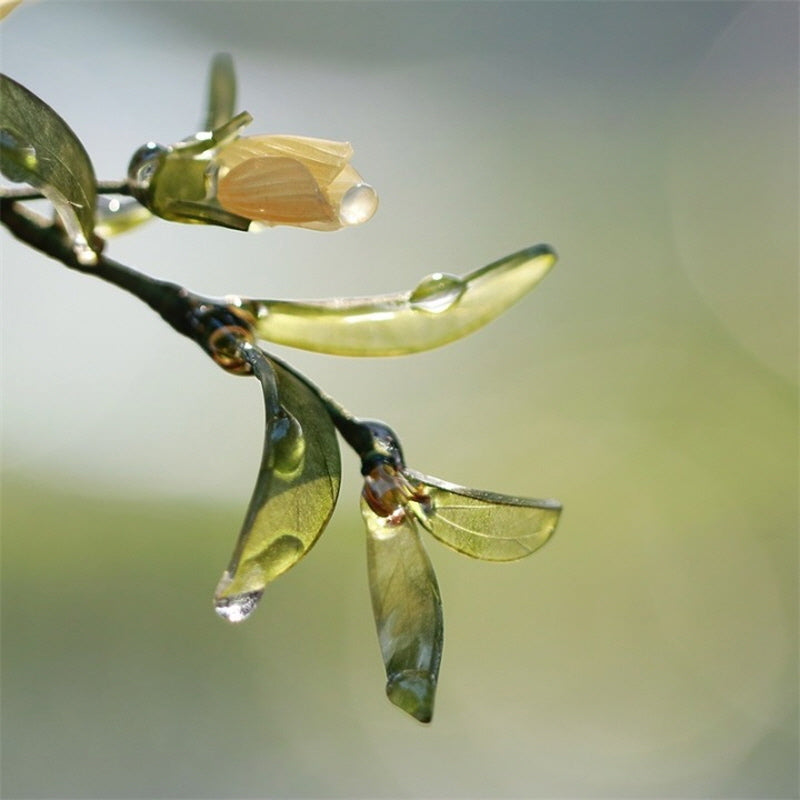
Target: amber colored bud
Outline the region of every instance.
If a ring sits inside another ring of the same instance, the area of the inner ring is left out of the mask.
[[[353,150],[348,143],[294,136],[264,135],[237,139],[219,149],[214,160],[218,166],[216,200],[222,208],[234,214],[270,225],[284,224],[321,230],[335,230],[346,226],[360,224],[370,219],[377,208],[378,200],[375,190],[367,184],[349,163]]]

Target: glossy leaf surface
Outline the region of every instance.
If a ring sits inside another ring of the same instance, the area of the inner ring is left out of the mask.
[[[425,503],[409,502],[420,523],[435,537],[450,548],[477,559],[492,561],[513,561],[531,554],[545,544],[554,532],[562,507],[557,501],[524,498],[465,488],[406,468],[404,472],[411,482],[425,485],[427,497]]]
[[[2,172],[10,181],[27,183],[41,191],[53,204],[61,219],[79,258],[86,263],[92,263],[97,259],[88,244],[92,239],[95,215],[96,183],[93,167],[85,149],[74,133],[57,113],[33,93],[3,74],[0,78],[0,149]]]
[[[254,610],[266,585],[300,560],[314,544],[327,523],[333,511],[340,487],[340,456],[334,427],[319,398],[299,379],[254,347],[245,344],[241,351],[261,383],[265,401],[266,429],[262,460],[249,508],[230,563],[220,581],[215,594],[215,606],[218,614],[234,622],[244,619]]]
[[[209,76],[208,91],[207,113],[203,129],[210,131],[218,128],[231,119],[235,113],[236,93],[236,79],[232,57],[227,53],[218,53],[212,60]]]
[[[384,517],[378,516],[362,498],[362,513],[367,529],[368,576],[374,616],[387,678],[386,691],[390,701],[422,722],[431,720],[443,644],[443,621],[440,595],[434,572],[411,515],[406,513],[399,524],[392,524]]]
[[[491,321],[515,303],[538,283],[556,262],[556,255],[548,245],[536,245],[501,259],[462,278],[439,273],[426,277],[414,290],[400,294],[362,298],[322,300],[309,302],[241,299],[236,302],[254,317],[257,336],[265,340],[303,349],[331,354],[353,356],[384,356],[408,354],[431,349],[461,338]]]

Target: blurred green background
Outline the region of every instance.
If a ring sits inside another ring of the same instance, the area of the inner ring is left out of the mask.
[[[2,236],[3,368],[2,795],[9,798],[514,797],[797,797],[797,526],[798,7],[796,3],[517,3],[29,2],[2,22],[2,69],[56,107],[84,141],[102,179],[120,178],[134,149],[149,139],[170,143],[195,131],[201,119],[208,60],[218,50],[235,55],[242,107],[256,117],[250,133],[294,133],[353,141],[356,167],[381,193],[381,209],[369,225],[335,235],[280,228],[253,235],[156,222],[109,245],[115,259],[204,293],[278,297],[320,297],[404,290],[433,270],[464,273],[538,240],[555,245],[561,261],[535,292],[490,327],[463,341],[421,356],[370,362],[277,350],[356,414],[387,419],[400,434],[411,466],[472,487],[561,499],[566,509],[554,541],[528,561],[506,566],[476,563],[429,542],[444,599],[446,643],[434,722],[426,730],[389,705],[369,606],[355,458],[344,452],[345,479],[338,512],[309,558],[269,588],[255,618],[236,628],[216,619],[209,598],[235,541],[260,457],[263,412],[256,382],[229,377],[139,303],[115,289],[69,271]]]

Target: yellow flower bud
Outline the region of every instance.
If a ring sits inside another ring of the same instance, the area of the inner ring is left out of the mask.
[[[366,222],[373,216],[378,204],[377,193],[350,164],[352,149],[349,143],[284,135],[238,136],[239,131],[253,119],[243,112],[213,131],[201,132],[168,148],[148,142],[135,153],[129,166],[128,181],[131,193],[152,213],[172,221],[220,225],[246,231],[254,222],[261,225],[287,225],[329,231]]]
[[[373,216],[378,204],[377,194],[349,163],[353,151],[349,143],[295,136],[264,135],[236,139],[220,148],[213,159],[218,169],[216,199],[220,206],[230,213],[269,225],[288,225],[328,231],[365,222]]]

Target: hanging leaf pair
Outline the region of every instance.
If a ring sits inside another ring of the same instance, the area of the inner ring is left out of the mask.
[[[264,445],[255,489],[231,560],[218,585],[214,597],[217,614],[232,622],[241,622],[254,611],[267,584],[301,560],[317,540],[333,512],[340,485],[340,461],[335,427],[359,455],[364,481],[360,506],[366,529],[368,574],[373,610],[387,678],[387,695],[393,703],[422,722],[430,722],[443,644],[443,615],[436,577],[418,532],[418,525],[452,549],[480,560],[513,561],[531,554],[552,536],[562,507],[556,501],[527,499],[469,489],[409,469],[405,464],[398,439],[386,424],[354,418],[291,368],[260,350],[241,331],[230,331],[228,341],[218,340],[218,346],[247,364],[261,384],[266,414]]]

